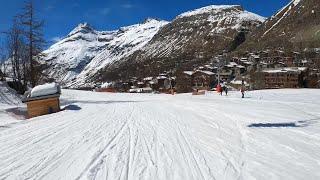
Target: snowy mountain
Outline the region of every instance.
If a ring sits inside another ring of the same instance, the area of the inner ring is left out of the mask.
[[[187,12],[177,16],[173,21],[162,28],[147,45],[129,57],[130,60],[130,64],[124,63],[129,61],[122,61],[104,70],[109,73],[105,76],[108,78],[112,75],[121,73],[118,77],[113,77],[116,78],[127,77],[128,75],[143,76],[154,73],[158,73],[165,70],[171,69],[177,64],[185,66],[191,66],[199,62],[194,62],[193,59],[203,59],[203,61],[207,61],[215,55],[223,52],[223,51],[228,49],[235,38],[241,31],[251,31],[256,28],[264,22],[265,18],[244,10],[241,6],[233,5],[213,5]]]
[[[170,57],[172,53],[179,53],[180,55],[186,53],[201,53],[207,54],[216,53],[210,51],[223,51],[230,43],[230,42],[241,29],[248,29],[250,30],[260,25],[265,19],[258,15],[245,11],[241,6],[231,5],[223,5],[217,6],[213,5],[184,13],[176,17],[176,18],[173,22],[162,29],[151,43],[143,49],[146,55],[150,57]]]
[[[250,38],[242,45],[241,49],[261,49],[269,47],[276,47],[274,48],[282,47],[300,50],[306,48],[315,48],[320,47],[320,35],[319,31],[320,27],[320,5],[319,0],[292,0],[291,2],[280,10],[274,15],[265,21],[265,23],[252,33]]]
[[[219,53],[228,48],[236,36],[242,31],[251,31],[260,25],[266,19],[258,15],[245,11],[241,6],[233,5],[213,5],[187,12],[177,16],[172,22],[160,21],[153,19],[147,19],[144,23],[121,28],[114,31],[96,31],[87,24],[81,24],[77,27],[65,38],[52,46],[44,52],[47,55],[45,60],[50,68],[46,70],[47,75],[53,78],[60,82],[64,85],[71,88],[92,87],[98,81],[109,79],[120,79],[124,77],[132,76],[139,72],[142,77],[148,70],[149,73],[156,73],[162,69],[167,69],[173,66],[177,60],[193,59],[200,56],[207,58]],[[152,71],[155,67],[158,71]]]
[[[46,70],[47,75],[53,78],[65,85],[69,87],[74,87],[87,86],[83,83],[92,82],[90,78],[100,70],[109,64],[119,60],[124,57],[126,57],[143,47],[167,22],[153,19],[148,19],[143,23],[121,28],[119,30],[111,31],[96,31],[91,26],[86,23],[78,25],[75,29],[70,32],[68,36],[59,42],[51,46],[48,50],[43,52],[46,56],[45,61],[49,66],[50,68]]]
[[[109,41],[113,39],[116,34],[116,31],[106,32],[100,32],[96,31],[92,28],[86,23],[80,24],[73,30],[72,30],[68,36],[59,42],[51,46],[48,50],[44,51],[44,54],[46,54],[46,63],[51,67],[47,71],[48,75],[53,78],[57,80],[62,82],[66,82],[70,81],[76,77],[91,61],[95,56],[103,51],[106,47]]]

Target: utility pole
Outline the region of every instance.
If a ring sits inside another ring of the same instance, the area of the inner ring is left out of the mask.
[[[221,61],[221,56],[219,55],[217,59],[218,67],[218,73],[217,71],[218,75],[218,85],[220,85],[220,79],[221,65],[222,62]]]

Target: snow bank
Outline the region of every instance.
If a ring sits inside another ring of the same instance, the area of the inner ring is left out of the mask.
[[[0,102],[1,106],[6,105],[17,105],[21,104],[21,99],[14,89],[11,89],[6,82],[1,82],[0,80]]]
[[[30,94],[30,97],[36,97],[49,95],[53,94],[60,93],[60,86],[58,84],[54,83],[48,83],[46,84],[37,86],[33,88]]]

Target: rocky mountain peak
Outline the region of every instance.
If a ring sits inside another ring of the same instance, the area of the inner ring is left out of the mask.
[[[78,33],[82,33],[85,34],[90,33],[94,33],[95,31],[89,23],[85,22],[86,23],[81,23],[75,28],[70,32],[68,36],[71,36]]]
[[[147,18],[143,21],[143,25],[144,24],[152,22],[160,22],[161,20],[160,19],[152,18],[149,17]]]
[[[243,11],[243,8],[239,5],[211,5],[209,6],[203,7],[198,9],[186,12],[179,15],[178,15],[176,19],[181,18],[190,17],[203,14],[216,14],[220,12],[232,10],[241,11]]]

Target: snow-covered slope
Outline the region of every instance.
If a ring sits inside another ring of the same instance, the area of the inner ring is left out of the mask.
[[[95,79],[90,78],[97,74],[98,71],[115,62],[122,60],[130,55],[135,52],[139,50],[146,45],[161,28],[169,22],[164,21],[160,21],[153,19],[147,19],[143,24],[139,24],[121,28],[116,34],[111,41],[109,41],[107,46],[105,50],[95,56],[79,75],[75,81],[69,84],[69,86],[74,87],[86,85],[87,86],[91,86],[95,84]]]
[[[49,67],[47,74],[51,77],[61,82],[68,82],[75,78],[84,68],[95,56],[103,51],[106,47],[108,42],[112,40],[116,34],[116,31],[106,32],[99,32],[93,29],[86,23],[79,25],[65,38],[53,45],[47,50],[43,52],[46,55],[45,60]]]
[[[265,18],[253,13],[244,10],[241,6],[235,5],[214,5],[212,6],[205,7],[184,13],[176,17],[176,19],[167,28],[163,28],[159,33],[163,36],[155,36],[159,38],[155,39],[142,50],[145,51],[145,56],[160,57],[169,57],[173,51],[183,51],[179,53],[185,53],[195,48],[194,45],[201,45],[194,51],[202,51],[207,54],[205,49],[208,48],[218,51],[218,47],[223,50],[227,46],[239,30],[246,29],[250,30],[255,27],[259,26],[265,19]],[[205,47],[210,46],[214,44],[215,49],[212,47]]]
[[[178,16],[170,23],[153,19],[148,19],[144,23],[121,28],[119,30],[102,32],[96,31],[87,24],[81,24],[71,32],[68,36],[45,51],[46,57],[46,61],[49,66],[46,72],[51,77],[62,83],[64,85],[72,88],[91,87],[105,75],[100,73],[116,71],[112,74],[126,73],[131,76],[130,72],[138,68],[131,65],[140,62],[162,58],[167,58],[170,63],[170,58],[185,57],[191,58],[197,54],[202,53],[206,56],[210,57],[229,47],[230,43],[241,29],[245,29],[250,31],[258,26],[264,21],[263,17],[246,11],[240,6],[233,5],[223,6],[224,5],[217,6],[213,5],[184,13]],[[152,61],[148,61],[152,64],[155,65]]]
[[[21,103],[21,99],[19,95],[17,94],[15,90],[11,89],[7,84],[8,83],[0,81],[0,106],[4,104],[9,105],[13,105],[11,106],[17,105]]]
[[[213,5],[209,6],[190,11],[181,14],[176,17],[178,18],[182,18],[189,17],[206,14],[211,14],[210,18],[213,18],[213,21],[217,20],[221,20],[234,18],[237,24],[242,25],[240,24],[244,21],[251,21],[264,22],[266,18],[256,14],[243,10],[241,6],[237,5]],[[239,11],[237,12],[233,12],[225,13],[229,11],[227,10],[232,10],[233,9]]]
[[[177,16],[173,21],[162,28],[148,44],[128,58],[129,59],[137,63],[120,63],[115,66],[111,66],[105,70],[106,72],[111,71],[111,74],[118,74],[125,73],[120,76],[125,77],[129,74],[131,76],[146,76],[156,75],[149,72],[154,73],[161,71],[170,71],[170,69],[174,69],[176,64],[179,64],[185,68],[191,67],[197,63],[194,59],[201,61],[210,61],[211,58],[220,53],[226,50],[229,50],[234,40],[241,31],[249,32],[261,25],[265,18],[250,12],[244,10],[241,6],[233,5],[214,5],[187,12]],[[136,71],[137,68],[141,71]]]
[[[80,82],[80,86],[86,86],[85,82],[89,79],[100,69],[111,63],[131,54],[145,45],[161,27],[168,22],[151,19],[147,19],[144,23],[121,28],[115,31],[96,31],[86,23],[81,24],[77,27],[65,38],[52,46],[43,53],[46,54],[45,60],[49,67],[46,71],[49,77],[53,78],[65,85],[69,86],[79,84]]]
[[[22,104],[20,95],[17,94],[15,90],[11,89],[7,84],[8,83],[0,81],[0,130],[1,132],[1,127],[3,127],[7,124],[18,122],[19,122],[18,118],[12,117],[9,110],[15,110],[19,107],[23,106]]]
[[[292,0],[275,14],[267,20],[255,31],[251,35],[247,41],[243,44],[242,49],[247,50],[249,48],[253,50],[259,50],[269,48],[277,48],[282,47],[286,49],[293,49],[300,50],[306,48],[316,48],[320,47],[320,35],[319,31],[320,27],[320,5],[319,0]]]
[[[221,96],[216,93],[210,93],[204,96],[193,96],[189,94],[183,94],[175,96],[169,95],[111,94],[66,90],[62,92],[62,104],[66,105],[66,110],[58,113],[36,118],[21,122],[8,124],[0,127],[0,179],[40,179],[53,180],[94,179],[99,180],[103,179],[112,180],[116,179],[145,180],[155,179],[164,180],[170,179],[185,180],[206,179],[204,180],[218,179],[233,180],[237,179],[252,180],[256,179],[261,180],[279,179],[298,180],[304,179],[313,180],[320,179],[320,110],[320,90],[298,89],[294,90],[286,89],[248,92],[245,99],[241,99],[240,92],[230,92],[230,96]]]

